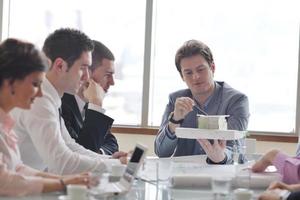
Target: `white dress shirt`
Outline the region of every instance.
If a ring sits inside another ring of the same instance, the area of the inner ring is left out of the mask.
[[[59,109],[61,105],[61,99],[58,93],[51,83],[46,78],[42,84],[43,97],[35,99],[30,110],[15,109],[12,114],[16,122],[15,127],[15,131],[19,138],[19,145],[22,159],[24,163],[34,168],[42,170],[48,168],[48,172],[59,174],[71,174],[89,171],[94,171],[100,173],[110,169],[111,164],[119,163],[119,160],[113,159],[108,159],[108,156],[98,154],[86,149],[74,141],[70,136],[62,118],[60,119],[58,108]]]
[[[86,102],[81,99],[78,95],[74,95],[75,98],[80,112],[81,112],[82,119],[84,120],[85,118],[85,112],[84,107],[86,103]],[[97,112],[99,112],[103,114],[105,113],[105,109],[97,105],[92,103],[88,103],[88,109],[93,110]]]

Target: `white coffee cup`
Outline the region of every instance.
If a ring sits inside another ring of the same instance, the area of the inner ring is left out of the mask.
[[[87,187],[85,185],[81,185],[69,184],[71,185],[67,185],[67,195],[68,199],[77,200],[86,200],[87,198]]]
[[[113,165],[112,166],[111,171],[111,175],[117,177],[118,177],[122,176],[125,170],[126,166],[126,165],[119,164],[115,164]]]
[[[235,200],[249,200],[251,199],[253,195],[253,191],[245,188],[237,188],[239,189],[235,189],[234,192]]]

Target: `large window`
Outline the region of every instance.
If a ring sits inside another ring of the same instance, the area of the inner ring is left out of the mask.
[[[114,52],[116,59],[116,84],[111,88],[104,103],[107,113],[115,119],[115,124],[128,125],[142,125],[142,112],[147,112],[149,117],[146,124],[150,126],[159,126],[161,118],[168,100],[168,94],[179,89],[186,87],[175,68],[174,61],[175,52],[186,40],[193,39],[201,40],[210,47],[214,55],[216,66],[215,80],[225,81],[235,88],[248,95],[250,102],[250,109],[251,115],[248,129],[253,131],[278,132],[294,132],[296,115],[296,102],[297,90],[300,8],[300,0],[251,0],[246,1],[232,0],[212,0],[208,1],[200,0],[130,0],[126,1],[118,0],[88,0],[84,1],[76,0],[10,0],[10,18],[8,30],[9,37],[16,37],[28,40],[41,47],[46,36],[55,29],[62,27],[72,27],[80,29],[91,37],[104,43]],[[143,81],[150,81],[150,89],[149,108],[142,111],[142,97]],[[151,51],[151,79],[143,80],[144,59],[150,56]],[[146,15],[146,2],[153,4],[153,14]],[[145,34],[150,34],[153,46],[145,46]],[[152,33],[144,33],[147,25],[152,27]],[[147,15],[152,19],[152,24],[145,24]],[[144,54],[144,49],[148,49],[149,54]]]
[[[70,27],[79,29],[83,31],[93,39],[99,40],[111,49],[116,58],[115,68],[116,72],[115,77],[115,86],[111,87],[104,101],[104,106],[107,110],[107,114],[111,116],[115,119],[115,123],[120,124],[139,125],[141,120],[143,64],[144,46],[145,8],[145,0],[131,0],[127,1],[117,0],[84,0],[86,1],[76,0],[10,0],[10,7],[9,37],[15,37],[25,39],[34,43],[41,47],[48,34],[61,27]],[[134,12],[131,11],[134,4]]]
[[[152,115],[149,121],[154,125],[160,123],[162,113],[165,106],[162,102],[166,103],[169,93],[184,87],[181,78],[176,70],[174,63],[176,50],[188,39],[197,39],[202,41],[210,47],[214,55],[216,66],[215,80],[225,81],[235,88],[249,96],[251,116],[248,129],[259,131],[286,132],[293,131],[295,124],[298,56],[300,11],[299,13],[300,1],[294,0],[283,1],[265,0],[253,0],[249,1],[231,0],[224,1],[220,0],[205,1],[201,0],[191,0],[187,1],[177,0],[157,1],[156,9],[155,38],[154,44],[155,48],[153,86],[153,93],[152,98],[153,102]]]

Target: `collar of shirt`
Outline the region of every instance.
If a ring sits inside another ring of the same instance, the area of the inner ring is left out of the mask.
[[[57,108],[57,109],[61,107],[61,96],[60,98],[59,94],[55,88],[50,81],[46,78],[45,78],[42,84],[42,91],[44,91],[48,93],[49,95],[47,96],[51,97],[54,103]]]
[[[83,120],[85,119],[85,111],[84,107],[86,104],[86,102],[81,99],[78,95],[75,95],[75,98],[80,112]],[[101,107],[97,105],[92,103],[88,103],[88,107],[87,108],[91,110],[93,110],[97,112],[99,112],[103,114],[105,113],[105,109],[104,109]]]
[[[218,96],[218,95],[220,91],[220,85],[215,82],[214,83],[214,90],[212,94],[212,95],[209,96],[205,102],[203,106],[203,108],[206,108],[212,100],[213,99]]]
[[[78,95],[74,95],[77,103],[78,107],[83,119],[84,119],[84,107],[86,103],[86,102],[81,99]]]
[[[202,106],[200,106],[201,109],[202,107],[205,111],[207,107],[212,100],[213,99],[218,96],[218,95],[220,91],[221,86],[215,82],[214,83],[214,90],[212,94],[208,97]]]
[[[15,122],[14,121],[9,114],[5,113],[0,107],[0,128],[2,133],[3,131],[5,138],[6,142],[8,145],[9,146],[16,151],[17,147],[17,139],[18,139],[16,135],[12,129],[14,125]]]

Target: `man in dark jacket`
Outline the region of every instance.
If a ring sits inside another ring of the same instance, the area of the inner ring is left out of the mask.
[[[67,128],[72,138],[74,138],[76,142],[80,144],[86,148],[98,153],[110,155],[118,151],[118,144],[115,136],[111,133],[110,129],[114,120],[103,113],[106,111],[102,107],[104,96],[111,85],[114,85],[114,80],[113,76],[114,72],[114,56],[110,50],[103,44],[97,41],[93,41],[95,46],[92,55],[92,64],[90,67],[90,78],[87,83],[82,86],[77,95],[72,95],[65,93],[62,99],[62,114]]]

